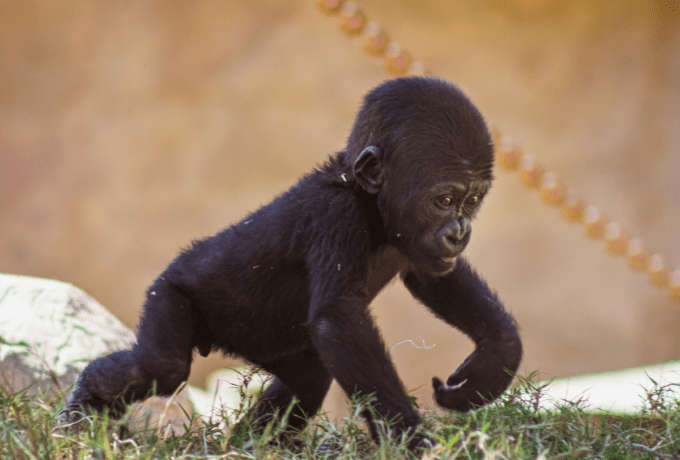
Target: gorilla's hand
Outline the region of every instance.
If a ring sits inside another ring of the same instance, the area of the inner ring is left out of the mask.
[[[499,397],[509,386],[518,367],[521,359],[522,349],[519,337],[515,335],[514,337],[508,337],[492,342],[485,340],[477,344],[477,348],[447,380],[446,385],[437,377],[433,377],[434,399],[440,406],[461,412],[468,411],[492,401]]]

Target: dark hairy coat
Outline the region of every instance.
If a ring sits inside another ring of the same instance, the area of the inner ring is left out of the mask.
[[[65,411],[73,420],[81,409],[122,411],[125,403],[148,396],[152,390],[169,395],[188,377],[194,349],[204,356],[215,350],[246,359],[276,376],[245,423],[262,426],[296,400],[288,425],[299,430],[318,410],[334,378],[348,395],[372,395],[374,412],[365,412],[371,422],[374,413],[395,421],[394,430],[411,434],[413,449],[429,440],[416,430],[420,422],[398,377],[367,306],[388,282],[399,275],[410,292],[438,317],[468,335],[477,344],[474,352],[445,382],[433,378],[436,401],[446,408],[466,411],[494,399],[508,387],[523,352],[516,323],[497,296],[460,255],[470,238],[472,221],[492,181],[493,147],[482,116],[458,88],[443,80],[419,77],[390,80],[367,94],[344,149],[279,196],[238,223],[209,238],[197,241],[180,253],[148,290],[134,348],[97,359],[82,372]],[[370,423],[372,433],[377,440],[376,424]]]

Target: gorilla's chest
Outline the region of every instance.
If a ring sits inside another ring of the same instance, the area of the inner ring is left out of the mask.
[[[406,268],[408,263],[405,257],[395,248],[387,245],[386,247],[378,251],[369,261],[367,286],[369,297],[371,300],[401,271]]]

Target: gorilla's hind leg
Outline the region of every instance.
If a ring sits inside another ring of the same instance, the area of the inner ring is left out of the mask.
[[[320,408],[333,380],[331,376],[325,368],[315,349],[311,348],[298,353],[283,356],[274,361],[259,364],[266,371],[274,374],[276,378],[262,395],[254,408],[253,415],[255,427],[263,427],[271,420],[276,412],[280,418],[287,410],[296,397],[297,401],[289,413],[287,426],[295,430],[301,430],[306,426],[308,419],[314,416]]]
[[[83,411],[88,409],[100,412],[108,407],[113,417],[120,417],[125,411],[125,405],[152,395],[170,395],[188,378],[192,359],[194,321],[190,311],[188,299],[160,277],[150,289],[138,331],[137,342],[131,350],[120,351],[99,358],[90,363],[80,375],[71,394],[68,404],[64,411],[67,419],[73,421],[79,420]]]

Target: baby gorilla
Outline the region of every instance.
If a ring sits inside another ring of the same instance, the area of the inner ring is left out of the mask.
[[[394,422],[395,434],[410,434],[413,449],[427,438],[415,431],[420,421],[400,381],[369,310],[369,304],[388,282],[399,275],[410,292],[438,317],[468,335],[477,344],[474,351],[446,382],[433,378],[435,401],[444,407],[464,412],[497,398],[508,386],[521,361],[522,348],[516,323],[495,294],[460,255],[470,240],[471,223],[492,183],[493,146],[482,116],[457,87],[443,80],[419,77],[392,79],[375,88],[365,98],[345,148],[270,203],[215,236],[198,241],[180,254],[149,288],[134,347],[96,359],[80,375],[64,413],[72,420],[78,420],[84,410],[109,408],[113,416],[121,416],[126,403],[156,394],[169,395],[188,378],[194,349],[204,356],[216,350],[248,360],[276,377],[254,408],[253,425],[260,428],[293,404],[288,421],[290,427],[301,430],[320,407],[334,378],[348,395],[373,396],[372,410],[365,412],[374,439],[378,440],[374,414]]]

